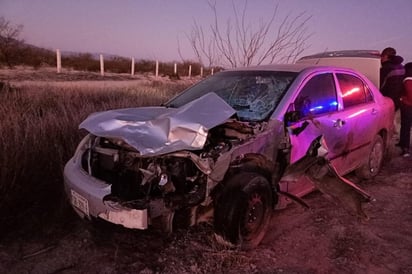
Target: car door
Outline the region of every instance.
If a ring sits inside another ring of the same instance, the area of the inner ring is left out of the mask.
[[[327,158],[331,158],[335,161],[343,155],[345,150],[349,131],[343,113],[339,112],[339,100],[333,73],[329,72],[325,73],[320,73],[310,76],[303,82],[299,91],[291,107],[295,112],[299,113],[299,120],[289,124],[288,129],[291,146],[290,157],[290,163],[292,164],[305,156],[311,144],[318,136],[323,135],[328,151]],[[299,196],[309,191],[307,182],[302,182],[299,184],[288,184],[288,191]]]
[[[346,173],[359,166],[369,153],[370,145],[378,130],[377,128],[380,108],[375,103],[370,89],[357,75],[344,71],[336,73],[338,93],[341,98],[341,102],[342,108],[340,112],[343,120],[347,129],[347,140],[344,154],[339,158],[330,160],[338,167],[339,172]]]
[[[345,174],[359,166],[368,153],[370,143],[377,131],[378,108],[374,102],[371,92],[364,82],[354,74],[343,72],[336,73],[336,79],[332,72],[314,75],[304,83],[293,103],[293,108],[301,114],[301,119],[289,127],[290,139],[292,147],[291,152],[291,164],[304,156],[313,140],[322,134],[328,148],[328,158],[340,174]]]
[[[333,74],[331,73],[320,73],[309,78],[303,85],[293,103],[294,110],[300,113],[300,120],[289,127],[289,131],[292,148],[291,151],[291,163],[295,162],[305,155],[312,141],[322,134],[328,148],[328,158],[334,159],[343,153],[345,149],[345,144],[348,137],[348,128],[346,124],[344,114],[339,111],[339,104],[338,95]]]

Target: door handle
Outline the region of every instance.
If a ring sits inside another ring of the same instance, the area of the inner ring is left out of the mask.
[[[341,119],[337,119],[336,122],[335,120],[333,126],[337,128],[339,128],[343,127],[346,123],[345,121]]]

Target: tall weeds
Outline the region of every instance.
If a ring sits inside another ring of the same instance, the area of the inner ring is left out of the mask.
[[[101,87],[95,86],[74,87],[69,84],[65,86],[42,85],[22,86],[16,89],[8,89],[0,90],[0,213],[2,220],[2,229],[8,229],[24,220],[30,219],[42,221],[53,218],[64,203],[62,171],[65,164],[72,155],[79,141],[85,133],[78,129],[78,124],[93,112],[117,108],[157,105],[165,101],[187,85],[172,82],[162,83],[147,82],[142,84],[135,84],[118,90],[102,85]]]

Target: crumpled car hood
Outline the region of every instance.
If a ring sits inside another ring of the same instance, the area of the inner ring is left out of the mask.
[[[179,108],[153,107],[148,107],[121,109],[95,113],[92,114],[78,126],[97,136],[111,138],[117,138],[122,140],[139,151],[141,155],[159,155],[181,150],[195,150],[203,148],[207,138],[208,130],[223,123],[233,115],[236,111],[221,98],[214,93],[209,93]]]

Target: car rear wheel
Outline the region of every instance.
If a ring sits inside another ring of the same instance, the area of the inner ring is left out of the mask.
[[[272,190],[267,179],[260,174],[248,172],[241,172],[231,178],[227,183],[222,193],[215,202],[214,219],[214,225],[216,238],[220,243],[234,247],[238,247],[241,249],[250,249],[256,247],[260,242],[264,236],[269,225],[272,209]]]
[[[383,140],[381,136],[380,135],[376,135],[373,141],[373,143],[370,151],[368,157],[365,162],[361,167],[356,170],[356,174],[359,178],[364,179],[370,179],[376,176],[380,171],[381,170],[384,157],[385,149],[385,145]]]

